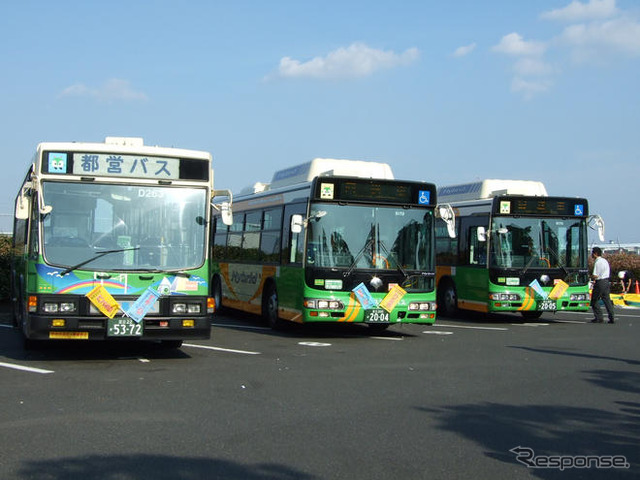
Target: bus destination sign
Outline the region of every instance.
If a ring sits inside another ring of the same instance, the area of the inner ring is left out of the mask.
[[[55,174],[68,174],[93,176],[139,178],[161,180],[175,180],[180,179],[180,159],[176,158],[146,156],[142,155],[134,155],[74,152],[46,152],[43,162],[43,169],[46,173]]]
[[[576,198],[548,197],[496,197],[494,200],[494,214],[501,215],[543,215],[569,217],[584,217],[588,216],[588,204],[586,199]]]
[[[350,202],[384,203],[428,206],[434,204],[435,198],[435,187],[431,184],[425,184],[413,182],[390,182],[368,179],[335,178],[319,177],[315,189],[317,199]]]

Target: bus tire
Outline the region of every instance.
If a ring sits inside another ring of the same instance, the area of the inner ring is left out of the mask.
[[[214,300],[215,304],[215,312],[219,312],[223,309],[222,296],[221,278],[216,274],[212,279],[212,292],[211,294]]]
[[[266,322],[271,328],[276,330],[284,328],[284,322],[279,318],[278,309],[278,300],[277,291],[274,282],[268,282],[264,288],[262,302],[262,315]]]
[[[446,280],[440,283],[438,290],[438,298],[437,305],[439,313],[444,316],[451,317],[455,316],[458,310],[457,301],[457,295],[454,283],[450,280]]]

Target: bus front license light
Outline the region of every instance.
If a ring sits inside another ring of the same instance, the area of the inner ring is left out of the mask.
[[[182,324],[183,328],[194,328],[195,326],[195,320],[191,319],[186,319],[182,321]]]
[[[51,326],[55,328],[62,328],[66,326],[66,321],[63,319],[53,319],[51,323]]]

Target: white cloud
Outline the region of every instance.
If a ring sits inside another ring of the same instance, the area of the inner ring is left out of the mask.
[[[553,68],[549,64],[544,61],[544,56],[547,49],[547,43],[536,41],[525,41],[521,35],[516,32],[503,36],[499,43],[492,48],[493,51],[506,55],[510,57],[514,58],[513,71],[515,76],[512,80],[511,91],[517,93],[522,94],[525,99],[530,100],[534,95],[548,91],[552,85],[550,77],[553,72]]]
[[[467,55],[474,51],[476,47],[476,43],[471,43],[471,44],[464,46],[459,47],[454,51],[453,56],[456,57],[462,57]]]
[[[126,101],[142,101],[147,100],[147,96],[142,92],[137,91],[132,88],[129,81],[115,78],[107,80],[103,85],[96,87],[90,87],[80,83],[72,85],[66,88],[60,93],[59,97],[84,97],[93,98],[99,101],[108,102],[119,100]]]
[[[297,78],[301,77],[312,78],[350,78],[367,76],[379,70],[408,65],[415,61],[419,56],[418,48],[411,48],[400,54],[390,51],[385,51],[371,48],[362,43],[354,43],[347,47],[341,47],[329,53],[324,57],[316,57],[308,61],[304,62],[287,57],[283,57],[280,61],[277,75],[281,77]]]
[[[623,17],[603,22],[594,22],[587,24],[579,24],[567,26],[560,37],[561,42],[576,49],[573,56],[586,56],[589,52],[596,54],[605,50],[636,56],[640,55],[640,23],[628,18]]]
[[[491,48],[495,52],[507,55],[513,59],[512,69],[513,75],[511,90],[530,98],[539,93],[547,91],[552,87],[554,78],[560,73],[559,64],[566,66],[569,62],[563,62],[563,56],[568,56],[576,62],[603,66],[619,60],[623,56],[640,57],[640,23],[630,12],[618,9],[615,0],[595,0],[581,1],[575,0],[564,7],[542,13],[539,17],[548,20],[556,20],[568,23],[561,32],[547,41],[527,41],[519,34],[514,32],[502,37],[499,43]],[[554,64],[550,63],[548,58],[554,59]]]
[[[545,53],[546,47],[545,43],[534,41],[525,41],[521,35],[516,32],[503,36],[499,44],[493,47],[491,50],[513,56],[539,56]]]
[[[514,65],[514,72],[520,76],[542,76],[551,75],[554,71],[552,66],[538,58],[525,57],[517,60]]]
[[[579,21],[610,18],[614,16],[618,13],[615,0],[591,0],[587,3],[583,3],[579,1],[574,0],[570,4],[563,8],[552,10],[542,13],[540,17],[544,19],[573,22]]]
[[[526,100],[530,100],[536,94],[546,92],[551,88],[552,84],[551,80],[531,80],[516,76],[512,81],[511,90],[516,93],[521,93]]]

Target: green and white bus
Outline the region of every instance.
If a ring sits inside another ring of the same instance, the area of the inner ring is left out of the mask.
[[[436,226],[437,289],[439,312],[447,316],[454,315],[458,309],[482,312],[518,312],[527,318],[537,318],[544,312],[569,311],[587,311],[590,303],[589,286],[587,225],[599,225],[602,237],[604,226],[599,216],[590,217],[586,198],[548,196],[544,185],[540,182],[517,180],[484,180],[476,182],[439,188],[439,200],[448,202],[455,212],[457,237],[451,239],[444,224]]]
[[[262,315],[273,328],[283,327],[288,322],[362,322],[380,330],[397,323],[434,323],[436,309],[435,294],[434,231],[436,204],[436,188],[430,183],[394,180],[389,165],[382,163],[314,158],[311,162],[276,172],[270,184],[256,184],[254,190],[234,197],[233,225],[228,227],[214,217],[213,262],[212,289],[216,304]]]
[[[14,321],[26,340],[96,340],[122,338],[161,341],[168,346],[179,347],[184,339],[208,339],[214,304],[210,295],[209,230],[213,182],[211,155],[207,152],[144,145],[142,138],[108,137],[104,143],[40,143],[16,199],[14,226],[14,256],[11,275]]]

